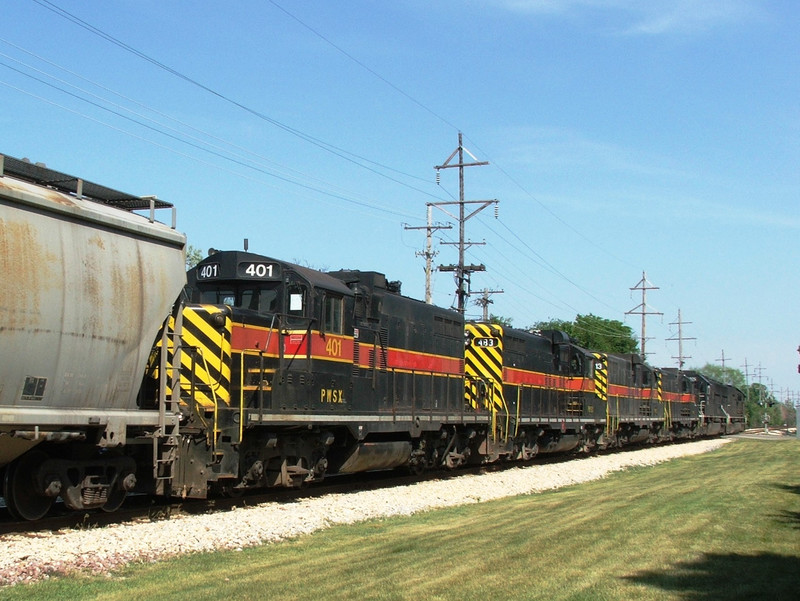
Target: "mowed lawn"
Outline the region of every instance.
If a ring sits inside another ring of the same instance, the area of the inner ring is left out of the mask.
[[[767,441],[737,440],[712,453],[677,460],[654,467],[631,469],[594,482],[545,493],[326,530],[287,542],[240,551],[197,555],[146,565],[134,565],[109,577],[80,576],[0,589],[0,599],[71,600],[227,599],[234,601],[271,599],[328,601],[343,600],[611,600],[800,599],[800,442],[793,440]]]

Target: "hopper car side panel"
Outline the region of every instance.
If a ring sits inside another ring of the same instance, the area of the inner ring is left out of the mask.
[[[157,412],[143,412],[136,406],[142,375],[156,333],[185,282],[184,236],[163,225],[112,205],[134,197],[87,183],[88,190],[121,195],[108,203],[56,189],[49,181],[74,181],[82,191],[82,181],[6,157],[0,157],[0,271],[4,275],[0,293],[0,348],[4,349],[0,369],[0,467],[4,466],[3,493],[10,512],[23,517],[38,517],[58,495],[74,508],[97,507],[119,498],[111,484],[132,474],[135,468],[115,451],[102,458],[99,451],[122,448],[135,428],[154,428],[160,423]],[[42,491],[48,491],[43,501],[35,502]],[[132,488],[134,481],[129,478],[124,485]],[[106,475],[88,476],[94,470]]]

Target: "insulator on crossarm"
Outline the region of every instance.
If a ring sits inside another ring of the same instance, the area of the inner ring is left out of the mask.
[[[494,211],[495,219],[498,219],[499,215],[499,202],[495,202]]]
[[[440,172],[438,169],[436,172],[436,184],[439,185],[440,185]]]

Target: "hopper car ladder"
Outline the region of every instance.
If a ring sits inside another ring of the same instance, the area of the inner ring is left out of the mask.
[[[181,312],[171,332],[169,325],[171,319],[167,320],[162,330],[159,375],[158,428],[154,433],[152,441],[153,471],[156,493],[169,496],[171,492],[171,482],[173,478],[173,467],[177,458],[179,443],[179,421],[175,419],[171,421],[167,419],[168,415],[177,416],[179,412],[180,392],[180,348]],[[177,361],[174,357],[172,368],[168,373],[168,354],[170,334]],[[171,378],[171,394],[167,393],[167,377]]]

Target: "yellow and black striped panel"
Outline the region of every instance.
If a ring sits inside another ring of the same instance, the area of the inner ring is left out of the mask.
[[[608,401],[608,362],[607,355],[600,353],[592,353],[595,359],[594,372],[594,377],[595,391],[596,395],[601,401],[606,402]]]
[[[229,308],[212,305],[192,305],[184,308],[180,330],[181,350],[181,368],[180,373],[181,399],[193,399],[200,406],[212,408],[216,405],[228,405],[230,401],[231,359],[231,337],[232,325]],[[170,367],[174,359],[173,344],[170,340],[168,360]],[[169,327],[175,328],[172,320]]]
[[[478,323],[466,323],[465,358],[465,393],[467,403],[476,409],[481,407],[485,409],[502,410],[505,406],[503,395],[503,334],[502,327],[494,324]]]
[[[663,402],[663,394],[662,373],[658,370],[655,375],[656,375],[657,393],[657,398],[658,402]]]

